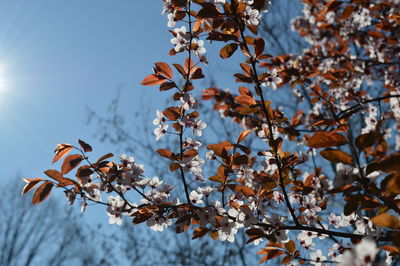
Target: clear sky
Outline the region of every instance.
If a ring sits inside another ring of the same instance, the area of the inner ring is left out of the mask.
[[[146,97],[160,97],[156,88],[146,88],[139,85],[144,76],[151,72],[152,63],[168,57],[170,33],[166,32],[166,17],[161,16],[161,1],[144,1],[74,0],[62,1],[46,0],[24,1],[17,0],[0,2],[0,159],[3,165],[2,178],[15,178],[17,174],[27,178],[41,176],[43,170],[52,167],[51,162],[55,145],[61,142],[75,142],[79,137],[90,143],[99,154],[112,151],[112,147],[99,143],[93,136],[95,128],[86,125],[86,105],[101,111],[114,96],[117,86],[123,86],[125,95],[131,102],[130,107],[135,108],[142,93],[146,92]]]

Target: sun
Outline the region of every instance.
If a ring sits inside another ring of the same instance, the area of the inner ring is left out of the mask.
[[[5,66],[1,64],[0,65],[0,92],[4,92],[6,90],[7,86],[5,70]]]
[[[6,86],[5,87],[5,82],[4,78],[0,73],[0,92],[4,91]]]

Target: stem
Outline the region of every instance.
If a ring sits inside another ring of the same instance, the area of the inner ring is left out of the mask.
[[[384,197],[378,193],[374,193],[370,190],[368,186],[369,182],[367,177],[364,174],[363,168],[361,167],[361,163],[359,159],[360,155],[354,144],[353,136],[351,134],[350,129],[350,123],[346,131],[346,135],[349,147],[354,161],[359,172],[360,178],[361,178],[360,183],[365,191],[370,194],[374,195],[382,201],[385,205],[393,210],[400,215],[400,208],[396,205],[389,201]],[[339,118],[334,111],[334,107],[332,103],[328,102],[329,106],[328,110],[329,110],[331,116],[337,123],[341,125]],[[399,97],[399,95],[389,95],[390,97],[386,96],[373,99],[366,102],[381,100],[386,98],[385,97],[389,98],[394,97]],[[318,95],[323,101],[323,97],[319,94]]]
[[[131,209],[135,208],[125,197],[123,193],[115,189],[115,188],[112,184],[112,182],[108,181],[107,183],[111,188],[112,190],[118,194]],[[89,160],[89,159],[84,152],[84,151],[79,148],[74,146],[74,148],[78,150],[83,156],[86,161],[89,165],[94,171],[94,172],[100,176],[101,176],[101,174],[93,165]],[[144,198],[149,201],[151,200],[148,197],[138,190],[133,186],[132,188],[136,191]]]
[[[189,84],[190,80],[190,73],[192,68],[191,63],[191,45],[193,40],[192,29],[192,24],[190,11],[191,7],[191,2],[189,1],[187,5],[188,24],[190,36],[189,42],[188,55],[188,68],[186,78],[186,82],[183,89],[183,92],[186,92],[186,89]],[[180,167],[180,173],[184,188],[187,201],[188,204],[190,204],[190,199],[189,195],[188,186],[185,178],[185,174],[181,165]],[[182,163],[183,159],[183,130],[182,128],[180,134],[179,132],[180,152],[180,160]],[[183,118],[185,114],[185,110],[182,111],[182,115],[181,117]]]
[[[283,180],[283,172],[281,160],[277,150],[276,151],[275,145],[271,145],[276,142],[273,136],[273,126],[271,121],[265,104],[265,100],[263,94],[257,72],[256,64],[256,60],[251,53],[249,49],[244,35],[244,31],[239,21],[240,21],[236,13],[237,7],[235,1],[231,0],[231,4],[233,7],[234,15],[234,19],[239,29],[243,45],[247,51],[250,56],[250,60],[253,72],[253,76],[252,78],[255,84],[255,88],[261,99],[261,104],[262,110],[266,119],[269,130],[269,137],[268,135],[270,145],[272,149],[277,166],[279,175],[279,184],[283,193],[285,200],[286,206],[287,206],[292,217],[296,225],[299,225],[295,212],[290,203],[288,195],[286,191],[285,186]]]
[[[354,105],[350,107],[345,110],[339,112],[338,117],[348,116],[347,115],[348,112],[352,113],[353,109],[361,108],[361,104],[364,104],[376,101],[381,102],[379,101],[391,98],[400,98],[400,95],[386,95],[388,96],[379,97],[367,100],[361,100],[361,103]]]
[[[299,230],[315,232],[322,234],[325,234],[329,236],[336,236],[344,238],[363,238],[366,236],[365,235],[349,233],[334,231],[329,230],[321,228],[317,228],[308,226],[305,226],[300,224],[298,225],[293,226],[287,225],[283,225],[276,228],[276,230],[296,230],[301,231]],[[392,238],[388,235],[383,235],[385,236],[381,236],[376,240],[383,241],[390,241]],[[268,224],[258,223],[257,225],[261,226],[267,229],[269,229],[273,228],[272,226]]]

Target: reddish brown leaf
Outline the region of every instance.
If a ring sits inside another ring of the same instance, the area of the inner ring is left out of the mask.
[[[400,153],[395,153],[379,162],[374,162],[367,165],[367,174],[368,174],[375,171],[394,172],[394,173],[399,172],[400,172]]]
[[[250,159],[249,158],[248,156],[244,155],[238,155],[238,153],[236,153],[233,159],[233,165],[235,165],[239,166],[243,164],[248,164]]]
[[[50,194],[52,189],[54,185],[52,182],[48,181],[46,181],[40,186],[36,190],[32,199],[32,204],[38,204],[45,200]]]
[[[240,192],[244,195],[249,196],[254,196],[255,194],[254,190],[251,188],[247,186],[243,185],[229,185],[230,188],[235,192]]]
[[[165,82],[161,84],[159,88],[160,91],[166,91],[171,89],[177,87],[175,83],[176,82]]]
[[[256,58],[260,56],[263,53],[264,49],[265,43],[263,39],[264,38],[259,37],[255,39],[254,44],[255,54]]]
[[[370,132],[361,135],[356,138],[356,144],[359,150],[362,150],[367,147],[373,146],[380,138],[380,134],[378,134],[374,132]]]
[[[258,228],[252,228],[247,230],[246,229],[246,233],[249,237],[260,236],[264,236],[265,234],[263,230]]]
[[[296,248],[295,242],[292,240],[288,241],[290,242],[285,243],[285,246],[288,251],[293,254],[295,252]]]
[[[380,246],[379,248],[389,252],[400,252],[400,248],[398,247],[387,245],[383,246]]]
[[[165,158],[172,160],[174,160],[175,154],[169,150],[165,149],[158,149],[157,152],[159,155]]]
[[[164,62],[156,62],[155,64],[156,72],[160,74],[166,78],[171,79],[173,78],[173,74],[172,70],[168,64]]]
[[[214,151],[216,155],[221,156],[223,150],[226,149],[224,150],[228,151],[234,147],[231,143],[227,141],[224,141],[218,144],[211,144],[207,146],[207,149],[212,150]]]
[[[84,165],[80,167],[77,171],[75,176],[80,178],[84,177],[89,176],[94,173],[94,171],[90,169],[91,168],[87,165]]]
[[[29,179],[23,178],[25,179],[21,179],[25,182],[28,183],[36,181],[45,181],[45,179],[41,178],[37,178]]]
[[[195,228],[193,232],[193,236],[192,239],[195,239],[200,238],[207,234],[209,231],[210,230],[206,227],[197,227],[199,228]]]
[[[253,95],[251,91],[247,88],[242,86],[241,85],[238,89],[240,94],[243,95],[247,95],[253,97]]]
[[[343,210],[344,215],[348,216],[349,215],[353,213],[353,212],[357,210],[357,209],[360,205],[362,198],[362,196],[357,194],[350,197],[347,201],[344,207],[344,212]]]
[[[210,237],[214,240],[216,240],[218,237],[218,231],[210,231]]]
[[[57,162],[57,161],[63,157],[69,152],[75,148],[72,145],[68,144],[58,144],[54,152],[56,153],[53,159],[53,163]]]
[[[235,111],[241,114],[248,115],[248,114],[257,113],[259,110],[259,108],[253,108],[242,106],[240,106],[236,108]]]
[[[368,32],[367,34],[372,37],[377,38],[381,38],[386,36],[381,32],[377,31],[368,31]]]
[[[63,178],[64,178],[62,173],[56,170],[47,170],[43,172],[49,177],[59,182],[61,182]]]
[[[236,78],[236,82],[251,83],[253,83],[253,80],[251,78],[239,73],[235,73],[234,75]]]
[[[144,79],[141,83],[141,85],[149,86],[158,85],[163,83],[167,81],[167,79],[162,76],[153,74],[151,74],[144,78]]]
[[[65,158],[61,168],[61,172],[62,174],[66,174],[68,173],[77,166],[78,166],[83,159],[83,156],[80,154],[72,154],[74,155],[69,155],[69,156]]]
[[[22,195],[28,192],[34,188],[35,188],[38,183],[42,181],[44,181],[44,179],[40,178],[36,178],[34,179],[23,179],[23,180],[28,183],[24,186],[24,187],[21,193],[21,195]]]
[[[198,154],[196,150],[192,149],[191,149],[187,151],[183,154],[183,158],[187,159],[192,158],[196,156]]]
[[[307,140],[307,145],[314,148],[320,148],[336,146],[340,146],[346,144],[347,142],[346,138],[338,133],[334,132],[318,131],[316,132],[315,132],[313,136],[309,137]]]
[[[225,45],[220,51],[220,57],[224,59],[231,57],[236,50],[237,50],[238,46],[238,44],[236,43],[232,43]]]
[[[256,102],[253,97],[246,95],[240,95],[235,97],[235,101],[241,105],[245,106],[249,106],[256,105]]]
[[[347,5],[343,11],[340,17],[340,19],[341,19],[345,20],[349,18],[353,12],[355,8],[355,6],[349,5]]]
[[[201,4],[202,8],[199,11],[197,15],[202,18],[216,18],[221,15],[220,14],[218,10],[214,4],[205,2]]]
[[[251,68],[248,64],[242,63],[240,63],[240,65],[243,71],[247,77],[251,78],[253,74],[253,72]]]
[[[278,257],[283,254],[287,254],[285,252],[278,249],[270,249],[269,251],[268,249],[268,254],[265,256],[267,257],[266,260],[270,260],[274,258]]]
[[[400,173],[398,173],[390,175],[389,179],[387,182],[385,187],[387,191],[391,193],[400,194]]]
[[[371,222],[377,226],[381,227],[385,227],[393,229],[399,229],[400,227],[400,218],[392,215],[386,212],[378,215],[372,218],[371,217]]]
[[[189,73],[189,69],[190,71],[191,72],[194,67],[194,63],[192,59],[188,57],[185,59],[184,66],[184,71],[186,74]]]
[[[332,162],[338,163],[342,163],[351,165],[353,164],[353,160],[351,156],[347,153],[339,150],[329,148],[320,152],[320,153],[322,156],[324,158]]]
[[[167,118],[172,121],[176,121],[181,116],[181,112],[179,108],[175,107],[170,107],[168,108],[162,112],[166,118],[167,116]]]
[[[244,130],[246,131],[242,131],[240,134],[236,143],[238,144],[242,142],[252,131],[253,130]]]
[[[287,264],[294,259],[293,258],[293,257],[289,255],[288,255],[283,258],[281,263],[283,264]]]
[[[108,153],[104,155],[99,158],[96,163],[97,164],[105,160],[106,159],[110,158],[114,156],[112,153]]]
[[[191,72],[192,72],[192,73],[190,77],[193,80],[197,79],[201,79],[205,77],[203,73],[202,74],[202,69],[200,67],[197,67],[193,68]]]
[[[169,166],[170,171],[172,172],[177,170],[181,167],[179,163],[171,163]]]
[[[209,178],[209,180],[214,182],[221,183],[221,184],[224,183],[226,178],[222,176],[213,176]]]
[[[90,145],[83,141],[79,139],[78,141],[84,152],[90,152],[92,151],[92,147]]]
[[[336,10],[336,9],[340,8],[342,1],[338,1],[332,0],[327,4],[327,12]]]
[[[145,212],[147,213],[142,213],[135,215],[135,217],[132,221],[133,224],[138,224],[146,221],[152,217],[153,217],[153,213],[149,212]]]

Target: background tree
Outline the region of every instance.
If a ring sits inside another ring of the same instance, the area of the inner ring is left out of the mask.
[[[81,216],[76,214],[74,209],[65,207],[56,199],[50,199],[42,205],[32,208],[32,204],[28,197],[16,197],[20,192],[22,187],[20,181],[15,180],[1,186],[0,208],[2,212],[0,219],[0,265],[72,265],[111,265],[113,256],[112,252],[106,256],[110,249],[109,245],[102,238],[98,238],[95,230],[85,223]],[[99,250],[96,241],[101,244],[103,250]]]

